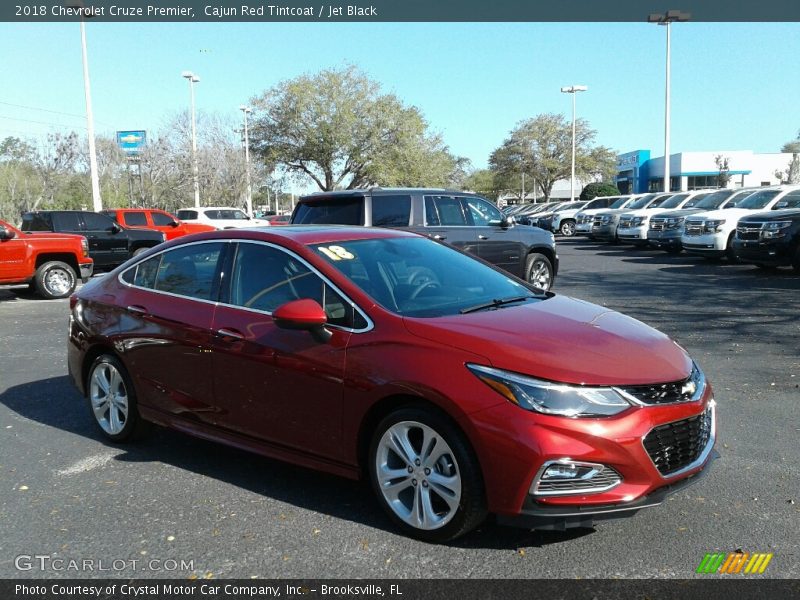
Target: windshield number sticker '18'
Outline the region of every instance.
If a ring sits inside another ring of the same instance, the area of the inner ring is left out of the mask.
[[[320,252],[321,252],[330,259],[334,261],[345,260],[350,260],[355,258],[355,255],[343,247],[336,245],[325,247],[319,247]]]

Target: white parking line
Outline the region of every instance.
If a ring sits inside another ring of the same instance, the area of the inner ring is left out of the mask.
[[[99,454],[81,459],[69,467],[58,471],[57,474],[63,476],[68,476],[83,473],[103,466],[117,455],[115,454]]]

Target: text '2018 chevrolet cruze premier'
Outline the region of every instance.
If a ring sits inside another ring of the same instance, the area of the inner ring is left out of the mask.
[[[697,479],[714,454],[715,422],[713,392],[699,366],[669,337],[627,316],[589,303],[546,292],[462,252],[413,233],[358,227],[294,227],[228,230],[188,236],[162,245],[88,284],[71,298],[68,368],[101,431],[113,441],[126,441],[148,421],[287,461],[352,478],[367,477],[388,517],[408,535],[434,542],[449,541],[473,529],[491,512],[503,523],[554,530],[590,525],[595,520],[633,514]]]

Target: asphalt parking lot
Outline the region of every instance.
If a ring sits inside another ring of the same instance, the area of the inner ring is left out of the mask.
[[[135,445],[117,446],[102,441],[82,400],[67,379],[65,352],[68,301],[42,301],[0,290],[0,577],[124,577],[417,578],[486,578],[691,577],[706,552],[774,552],[766,577],[800,578],[800,443],[800,320],[797,315],[800,277],[789,270],[769,273],[750,267],[571,239],[560,242],[561,269],[554,290],[622,311],[670,334],[700,362],[714,386],[718,405],[718,447],[721,457],[703,481],[671,497],[663,506],[643,511],[630,519],[602,522],[595,528],[556,533],[503,528],[490,523],[450,546],[429,545],[397,535],[364,484],[313,472],[160,429]],[[47,555],[53,558],[114,561],[122,568],[104,572],[27,568],[20,555]]]

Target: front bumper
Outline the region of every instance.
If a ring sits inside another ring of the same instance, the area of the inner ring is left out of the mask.
[[[617,223],[610,223],[597,226],[592,225],[591,231],[591,235],[596,239],[604,241],[612,241],[616,240],[617,227]]]
[[[792,265],[795,253],[795,249],[788,243],[787,238],[778,238],[777,240],[765,241],[746,241],[734,239],[732,244],[736,256],[741,260],[748,263],[761,264],[775,266],[787,266]]]
[[[626,228],[621,227],[617,229],[617,235],[621,243],[647,244],[648,227],[644,225],[636,227]]]
[[[576,224],[575,235],[590,235],[592,232],[592,222],[586,223],[580,223]]]
[[[94,264],[92,263],[79,264],[80,276],[82,283],[85,283],[92,277]]]
[[[681,240],[682,246],[686,252],[693,254],[708,256],[721,256],[725,254],[726,249],[727,235],[722,235],[710,233],[696,236],[682,235]]]
[[[497,524],[531,529],[563,531],[574,528],[591,528],[596,521],[630,517],[642,509],[658,506],[669,496],[698,482],[708,473],[712,462],[721,456],[713,448],[701,470],[686,478],[658,488],[651,493],[636,500],[623,504],[611,504],[600,506],[549,507],[540,505],[529,495],[519,515],[497,515]]]
[[[660,249],[667,248],[682,248],[681,240],[682,232],[680,229],[668,230],[651,230],[648,231],[648,241],[650,245]]]

